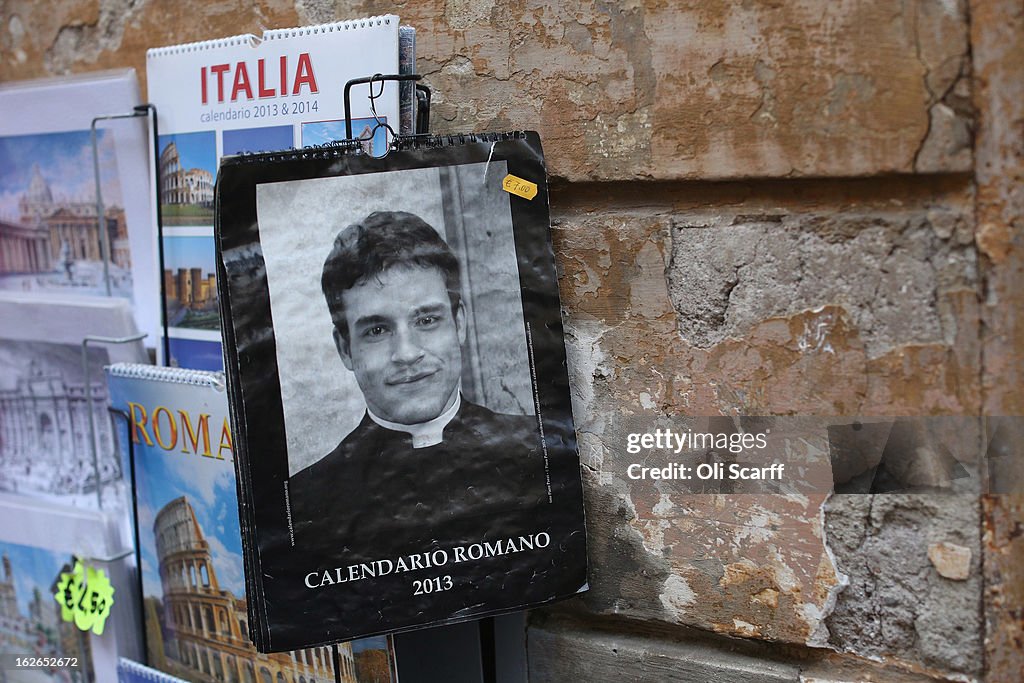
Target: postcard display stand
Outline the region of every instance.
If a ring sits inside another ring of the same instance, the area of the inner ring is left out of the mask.
[[[29,602],[28,613],[7,614],[14,632],[33,633],[36,627],[50,628],[46,639],[7,641],[11,653],[79,657],[81,680],[109,680],[115,676],[118,656],[140,658],[142,625],[131,509],[132,481],[130,461],[116,447],[117,418],[106,410],[107,397],[99,366],[112,362],[140,362],[147,358],[127,301],[113,297],[72,297],[40,294],[32,297],[0,292],[0,319],[19,322],[0,331],[0,366],[5,380],[17,380],[0,393],[0,424],[3,430],[2,449],[4,467],[0,475],[5,493],[0,494],[0,548],[4,557],[4,579],[16,594],[32,584],[37,603]],[[73,557],[106,573],[115,590],[113,607],[101,634],[76,632],[74,625],[60,623],[60,609],[53,597],[56,579]]]
[[[227,158],[218,180],[216,238],[225,350],[252,635],[259,650],[271,652],[512,612],[574,595],[587,588],[582,492],[549,223],[545,167],[537,133],[401,137],[383,159],[367,155],[355,140],[327,149]]]
[[[150,135],[143,119],[156,126],[152,108],[140,104],[134,70],[127,69],[0,85],[0,108],[13,115],[0,118],[0,196],[0,319],[8,323],[0,331],[0,548],[3,558],[2,590],[18,602],[9,604],[3,652],[44,656],[78,656],[79,667],[68,671],[74,680],[114,680],[118,656],[141,657],[142,627],[132,521],[130,464],[115,444],[119,418],[108,411],[101,366],[114,361],[143,362],[149,357],[140,340],[158,337],[156,258],[148,177]],[[111,612],[100,632],[83,632],[62,621],[54,587],[61,571],[69,571],[73,558],[106,573],[115,591]]]
[[[125,69],[0,85],[0,165],[4,171],[0,191],[0,291],[18,291],[30,298],[37,294],[80,296],[115,296],[132,301],[139,330],[147,334],[150,344],[155,344],[161,328],[158,310],[157,244],[152,229],[155,207],[149,182],[150,147],[155,144],[156,112],[148,105],[140,105],[135,70]],[[104,217],[107,229],[99,229],[98,216]]]

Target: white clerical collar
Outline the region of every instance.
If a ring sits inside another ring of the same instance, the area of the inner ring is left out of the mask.
[[[443,441],[443,431],[457,413],[461,405],[461,392],[457,392],[455,400],[451,406],[436,418],[424,423],[409,425],[391,422],[378,417],[367,406],[367,414],[375,423],[386,429],[408,433],[412,438],[412,444],[414,449],[424,448],[438,444]]]

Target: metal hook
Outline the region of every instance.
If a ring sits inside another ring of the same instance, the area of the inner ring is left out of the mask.
[[[369,93],[368,98],[370,101],[371,111],[374,118],[378,118],[375,109],[375,100],[383,96],[384,87],[385,87],[383,76],[381,73],[377,73],[372,76],[368,85],[369,87]],[[374,83],[380,83],[380,92],[374,94]]]
[[[90,342],[106,344],[125,344],[140,341],[148,335],[144,333],[129,336],[116,338],[90,335],[86,335],[81,342],[81,358],[87,405],[90,445],[94,475],[96,479],[96,489],[98,509],[102,510],[102,479],[99,464],[96,442],[96,430],[94,413],[92,404],[92,385],[90,375],[90,366],[88,354],[88,346]]]
[[[110,237],[106,219],[102,196],[100,163],[98,147],[97,122],[104,121],[147,116],[147,112],[137,107],[132,113],[110,115],[94,117],[91,122],[90,135],[94,175],[98,235],[100,239],[104,281],[107,296],[112,296],[112,288],[110,280],[110,266],[111,256]]]
[[[390,124],[380,118],[376,111],[375,103],[377,99],[383,96],[385,84],[383,74],[378,73],[373,75],[369,83],[369,98],[371,114],[375,121],[375,124],[371,130],[368,139],[372,141],[378,129],[383,128],[391,135],[388,139],[386,135],[384,152],[376,158],[383,158],[388,154],[392,146],[397,140],[397,134]],[[374,83],[380,83],[380,91],[374,95]]]
[[[364,84],[370,84],[370,98],[371,111],[375,120],[376,124],[371,132],[371,136],[382,126],[392,135],[392,145],[397,144],[398,136],[391,125],[381,120],[375,109],[375,100],[383,96],[384,82],[389,81],[403,82],[408,81],[418,81],[423,78],[420,74],[390,75],[385,75],[378,73],[370,77],[366,77],[349,80],[344,86],[344,103],[346,140],[365,140],[365,138],[353,138],[350,93],[352,86]],[[373,84],[378,82],[381,84],[379,93],[375,95],[373,91]],[[428,93],[429,89],[417,83],[417,93],[422,90]],[[429,93],[425,99],[429,102]]]

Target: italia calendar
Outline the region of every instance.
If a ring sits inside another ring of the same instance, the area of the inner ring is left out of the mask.
[[[386,15],[320,25],[267,31],[258,36],[248,34],[148,50],[147,73],[150,100],[157,108],[159,132],[159,202],[164,230],[162,280],[166,313],[165,362],[170,365],[216,371],[222,368],[213,239],[214,189],[219,161],[222,156],[324,146],[347,136],[343,93],[349,80],[381,74],[414,72],[414,30],[399,26],[399,16]],[[359,138],[366,152],[381,155],[388,145],[388,128],[395,132],[411,132],[412,110],[400,105],[400,86],[394,80],[357,85],[351,89],[352,137]]]

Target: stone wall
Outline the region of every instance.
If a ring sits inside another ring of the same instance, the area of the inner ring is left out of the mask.
[[[688,495],[625,477],[624,435],[631,425],[651,425],[683,415],[1020,415],[1024,409],[1022,174],[1024,147],[1024,14],[1016,0],[817,0],[665,3],[645,0],[555,3],[530,0],[286,1],[6,0],[0,27],[0,80],[10,80],[133,65],[144,80],[145,48],[392,11],[418,29],[419,69],[435,92],[432,127],[436,133],[521,128],[541,131],[552,181],[553,230],[566,321],[591,542],[591,592],[532,616],[528,631],[530,680],[744,681],[1019,680],[1023,677],[1024,500],[991,486],[1024,469],[1015,438],[1004,438],[1007,456],[946,494],[826,495]]]

